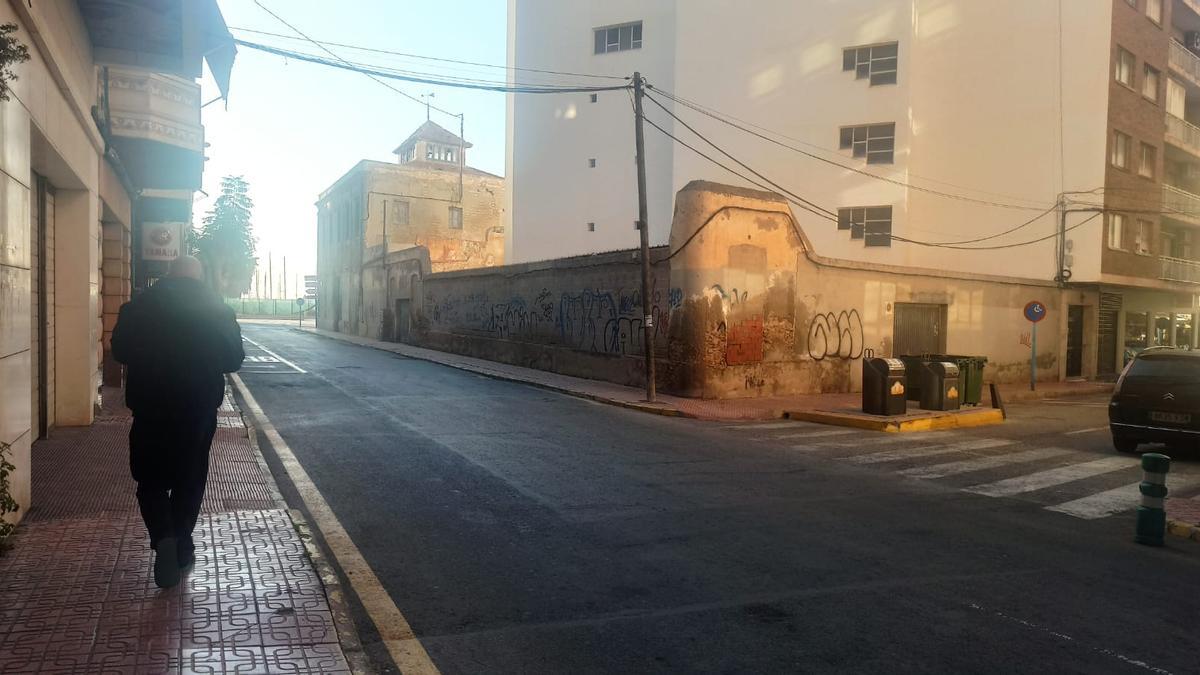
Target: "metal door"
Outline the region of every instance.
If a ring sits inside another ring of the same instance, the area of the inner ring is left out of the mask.
[[[905,355],[918,355],[944,353],[946,349],[946,306],[937,304],[903,303],[896,303],[894,314],[893,354],[898,356]]]
[[[37,439],[46,438],[54,421],[52,393],[54,373],[53,366],[53,328],[54,324],[52,292],[53,252],[54,193],[47,180],[33,173],[31,201],[31,237],[32,259],[31,300],[32,328],[31,343],[33,431]]]
[[[1116,374],[1117,337],[1117,326],[1118,318],[1122,305],[1122,296],[1118,294],[1101,293],[1098,315],[1097,373],[1101,376],[1105,375],[1112,376]]]
[[[1080,305],[1070,305],[1068,309],[1068,328],[1066,362],[1066,377],[1080,377],[1082,373],[1082,362],[1084,318],[1084,307]]]

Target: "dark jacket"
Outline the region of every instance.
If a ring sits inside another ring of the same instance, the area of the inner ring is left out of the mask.
[[[136,416],[157,417],[196,417],[213,415],[223,400],[225,383],[223,374],[239,370],[244,358],[240,329],[232,309],[225,305],[218,296],[200,281],[187,278],[164,278],[121,307],[111,342],[113,358],[127,366],[126,383],[126,403]]]

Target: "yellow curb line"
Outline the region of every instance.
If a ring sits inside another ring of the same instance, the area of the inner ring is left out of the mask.
[[[818,411],[788,411],[786,415],[789,419],[882,432],[898,433],[968,428],[1000,424],[1004,422],[1004,416],[1002,410],[989,408],[971,412],[947,414],[903,420],[877,419],[841,413]]]
[[[1175,536],[1196,541],[1200,541],[1200,525],[1193,525],[1180,520],[1168,519],[1166,523],[1167,532]]]

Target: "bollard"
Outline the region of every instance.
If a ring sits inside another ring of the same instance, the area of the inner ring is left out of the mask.
[[[1137,509],[1135,542],[1153,546],[1163,546],[1166,526],[1166,518],[1164,504],[1168,491],[1165,483],[1171,460],[1168,456],[1156,453],[1147,453],[1142,455],[1141,461],[1143,472],[1143,480],[1140,484],[1141,504]]]

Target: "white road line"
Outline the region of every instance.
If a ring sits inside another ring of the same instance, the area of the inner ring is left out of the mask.
[[[405,618],[389,595],[301,464],[269,420],[239,376],[232,373],[231,379],[245,401],[247,411],[273,448],[318,528],[342,569],[367,613],[376,627],[385,646],[401,672],[406,674],[435,675],[439,672]]]
[[[804,438],[820,438],[841,436],[858,433],[862,432],[857,429],[836,429],[834,430],[827,430],[810,432],[776,435],[770,436],[771,439],[776,440]]]
[[[308,372],[275,353],[261,344],[243,335],[242,339],[273,357],[279,361],[289,366],[301,374],[305,374]]]
[[[1101,431],[1107,431],[1111,428],[1107,425],[1104,426],[1091,428],[1071,431],[1069,432],[1065,432],[1064,435],[1076,435],[1089,433]]]
[[[989,439],[985,438],[947,445],[936,445],[885,451],[849,457],[847,461],[857,464],[873,464],[973,450],[992,448],[1015,444],[1016,441],[1004,439]]]
[[[935,479],[953,475],[1031,461],[1046,459],[1071,453],[1073,451],[1063,448],[1043,448],[1033,450],[973,459],[945,463],[907,469],[899,472],[906,476],[923,479]]]
[[[1123,486],[1060,504],[1046,507],[1046,509],[1064,513],[1085,519],[1096,519],[1134,508],[1139,504],[1140,499],[1139,482]],[[1200,476],[1187,476],[1173,481],[1168,475],[1168,488],[1172,491],[1189,489],[1200,483]]]
[[[999,481],[964,488],[968,491],[992,497],[1008,496],[1037,490],[1138,465],[1141,460],[1124,457],[1107,457],[1101,459],[1075,464]]]

